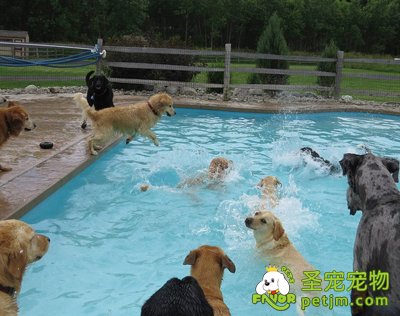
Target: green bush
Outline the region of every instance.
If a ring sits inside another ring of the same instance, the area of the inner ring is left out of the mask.
[[[224,82],[224,72],[207,72],[207,83],[218,83],[223,84]],[[213,64],[208,64],[209,67],[216,68],[220,68],[224,69],[224,63],[215,63]],[[221,93],[223,92],[223,88],[207,88],[207,92],[214,92]],[[230,82],[232,79],[232,72],[231,74],[231,78]]]
[[[166,54],[134,53],[109,52],[106,60],[114,62],[124,62],[147,63],[175,65],[193,66],[195,62],[195,56],[185,55]],[[190,82],[197,72],[165,70],[138,69],[132,68],[124,68],[110,67],[112,77],[117,78],[127,78],[151,80],[181,81]],[[149,40],[141,36],[128,35],[116,38],[112,38],[107,41],[107,45],[114,46],[141,47],[154,47],[181,48],[185,44],[176,37],[173,37],[165,41],[157,39]],[[144,85],[140,84],[130,84],[114,83],[113,87],[129,90],[142,90]]]
[[[288,55],[289,51],[286,42],[281,25],[281,20],[275,12],[270,19],[267,26],[259,38],[257,46],[257,53],[281,55]],[[258,82],[264,84],[286,84],[288,80],[288,75],[274,74],[254,74],[248,78],[248,82],[252,81],[253,83]],[[288,69],[289,67],[288,61],[283,60],[258,59],[255,65],[259,68]]]
[[[322,53],[321,57],[326,58],[336,58],[338,49],[336,45],[332,39],[329,44],[325,46],[323,53]],[[317,66],[317,71],[331,72],[335,73],[336,71],[336,63],[334,62],[319,62]],[[335,77],[318,76],[317,81],[318,85],[328,87],[330,87],[334,86],[335,82]]]
[[[252,73],[248,76],[247,81],[247,83],[252,84],[261,84],[260,78],[259,74],[253,73]]]

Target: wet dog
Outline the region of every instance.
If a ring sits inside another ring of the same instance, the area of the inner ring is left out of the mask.
[[[105,108],[114,107],[113,98],[113,91],[110,83],[108,79],[103,75],[95,75],[92,77],[93,72],[95,71],[91,71],[87,73],[85,80],[88,88],[86,97],[87,101],[90,106],[94,106],[95,110],[98,111]],[[81,126],[84,130],[87,125],[85,116],[83,116],[83,122]]]
[[[156,135],[151,130],[161,118],[164,113],[171,117],[176,114],[173,104],[172,98],[166,93],[159,93],[152,96],[146,101],[140,102],[132,105],[107,108],[100,111],[96,111],[89,106],[86,100],[81,93],[77,93],[74,97],[75,102],[79,105],[93,123],[94,134],[89,141],[89,148],[92,155],[98,155],[96,149],[100,148],[104,145],[116,135],[122,134],[127,136],[126,142],[127,144],[138,134],[147,137],[152,140],[157,147],[159,143]]]
[[[261,199],[262,203],[261,207],[264,208],[269,207],[274,208],[279,202],[278,191],[278,187],[281,186],[281,183],[277,177],[273,176],[267,176],[263,178],[262,178],[258,184],[258,186],[261,190],[262,194],[261,195]]]
[[[305,260],[305,259],[295,247],[289,239],[284,229],[280,220],[271,211],[258,211],[252,216],[250,216],[245,219],[245,225],[249,228],[253,230],[257,248],[269,264],[279,266],[284,265],[289,267],[293,274],[295,282],[295,289],[298,294],[301,294],[301,279],[304,279],[303,271],[312,271],[316,269]]]
[[[17,102],[9,101],[8,107],[0,108],[0,146],[8,140],[12,136],[19,136],[22,130],[30,131],[36,127],[36,124],[32,120],[26,110]],[[0,171],[9,171],[13,169],[11,168],[0,165]]]
[[[365,291],[352,290],[352,297],[353,303],[358,299],[382,297],[387,297],[389,306],[352,306],[352,315],[380,315],[391,316],[400,315],[400,193],[395,182],[398,182],[399,161],[392,158],[381,158],[369,153],[364,155],[346,154],[340,162],[344,175],[348,177],[347,202],[350,214],[354,215],[359,210],[363,212],[357,230],[354,246],[353,270],[367,273],[367,279],[370,273],[380,271],[389,273],[389,286],[387,290],[373,289],[370,284]]]
[[[327,168],[330,174],[340,173],[340,171],[339,167],[333,164],[328,160],[325,159],[319,155],[316,151],[309,147],[304,147],[300,149],[300,152],[302,156],[308,156],[313,160],[318,163],[323,167]]]
[[[229,309],[224,302],[222,293],[220,287],[222,282],[224,270],[226,267],[231,273],[235,273],[236,267],[230,258],[219,247],[203,245],[203,246],[191,251],[184,260],[184,265],[191,265],[191,274],[198,282],[203,291],[208,302],[212,307],[215,316],[231,316]]]
[[[223,181],[231,169],[233,164],[233,161],[223,157],[216,157],[211,160],[207,172],[203,172],[196,176],[192,178],[188,178],[178,184],[178,188],[187,187],[204,184],[209,182],[215,185]]]
[[[181,280],[177,278],[173,278],[168,281],[146,301],[141,310],[141,316],[214,316],[212,308],[206,299],[204,293],[195,278],[188,276]]]
[[[18,312],[17,297],[20,291],[23,278],[26,268],[29,264],[41,259],[47,252],[49,245],[50,239],[43,235],[38,234],[27,224],[18,220],[4,220],[0,222],[0,315],[5,316],[17,316]]]

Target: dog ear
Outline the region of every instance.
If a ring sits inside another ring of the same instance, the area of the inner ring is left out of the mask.
[[[278,279],[277,282],[278,287],[279,291],[282,295],[284,295],[288,294],[289,290],[289,284],[284,277],[283,274],[280,274]]]
[[[396,183],[400,182],[399,181],[398,177],[399,171],[399,161],[396,159],[388,157],[385,157],[381,159],[381,160],[384,165],[392,175],[393,178]]]
[[[275,241],[278,241],[283,235],[285,231],[280,221],[279,220],[275,220],[274,223],[273,237]]]
[[[8,257],[9,262],[8,265],[8,272],[16,279],[21,281],[27,265],[27,256],[26,251],[21,250],[19,251],[10,253]]]
[[[18,106],[18,104],[12,101],[9,101],[8,104],[8,106],[6,107],[10,108],[16,106]]]
[[[6,112],[6,119],[8,127],[10,134],[14,136],[18,136],[21,131],[23,127],[24,122],[24,118],[21,112],[20,112],[17,107],[16,109],[12,109]],[[14,107],[16,106],[11,106]]]
[[[339,162],[343,172],[343,175],[348,175],[355,172],[356,167],[359,165],[362,160],[364,156],[365,155],[359,155],[350,153],[346,153],[345,155],[344,153],[343,159]]]
[[[223,267],[228,269],[231,273],[235,273],[236,269],[235,265],[231,259],[226,255],[225,254],[222,258],[222,265]]]
[[[21,282],[24,273],[27,265],[27,254],[22,250],[17,252],[3,251],[0,254],[0,265],[1,269],[0,274],[4,277],[11,283],[17,285]]]
[[[197,252],[196,250],[192,250],[186,257],[183,263],[183,265],[194,265],[196,261],[197,257]]]

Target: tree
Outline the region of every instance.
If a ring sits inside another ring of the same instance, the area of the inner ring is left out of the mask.
[[[280,55],[288,55],[289,52],[285,38],[282,31],[280,19],[275,12],[270,19],[268,24],[258,41],[257,48],[257,53],[271,54]],[[285,60],[260,59],[256,61],[256,66],[259,68],[285,69],[289,69],[289,63]],[[259,74],[257,75],[259,83],[276,84],[286,84],[288,79],[288,75],[276,74]],[[252,79],[254,83],[254,76]]]
[[[326,45],[321,57],[326,58],[336,58],[338,49],[334,41],[332,39],[328,45]],[[320,62],[317,67],[318,71],[329,72],[336,72],[336,64],[333,62]],[[335,77],[318,76],[317,83],[321,86],[325,86],[330,87],[334,85],[335,83]]]

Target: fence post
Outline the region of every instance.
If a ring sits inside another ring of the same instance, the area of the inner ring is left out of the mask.
[[[224,82],[223,95],[223,99],[224,101],[228,101],[229,99],[228,92],[229,94],[230,78],[230,74],[231,54],[231,44],[229,43],[230,44],[225,44],[225,55],[224,74]]]
[[[337,51],[336,70],[335,84],[334,97],[337,99],[341,98],[340,97],[341,85],[343,66],[344,52],[342,51]]]
[[[100,75],[101,74],[102,66],[102,57],[100,57],[96,64],[96,75]],[[99,52],[102,52],[103,48],[103,39],[98,38],[100,39],[97,40],[97,48]]]

